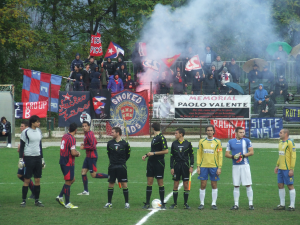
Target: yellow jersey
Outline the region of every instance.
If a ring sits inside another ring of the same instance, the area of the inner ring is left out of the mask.
[[[206,138],[205,139],[201,139],[199,142],[199,148],[197,152],[197,166],[203,167],[214,168],[216,167],[221,168],[222,166],[223,157],[222,152],[222,148],[221,141],[218,139],[214,138],[210,140]]]
[[[296,150],[294,142],[289,139],[288,140],[279,142],[279,157],[277,162],[277,166],[282,170],[287,170],[294,169],[296,160]]]

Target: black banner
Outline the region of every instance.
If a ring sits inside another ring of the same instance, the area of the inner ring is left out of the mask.
[[[97,90],[94,90],[90,91],[91,97],[91,118],[94,119],[108,119],[110,118],[110,114],[111,96],[111,92],[106,89],[101,89]]]
[[[60,91],[59,94],[59,111],[58,109],[59,117],[59,126],[62,127],[68,127],[71,123],[75,122],[75,123],[80,126],[83,121],[87,121],[91,124],[90,108],[91,104],[90,103],[90,92],[86,91],[84,92],[78,91],[68,92],[64,91]]]
[[[249,109],[247,108],[175,108],[175,118],[249,118]]]

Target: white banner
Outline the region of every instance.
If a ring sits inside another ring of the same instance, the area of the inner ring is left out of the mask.
[[[196,55],[192,57],[186,64],[185,70],[188,71],[197,70],[202,68],[201,65],[201,61],[200,63],[199,57],[200,56]]]

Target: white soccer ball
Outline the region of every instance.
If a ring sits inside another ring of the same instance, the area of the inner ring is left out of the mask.
[[[155,209],[160,209],[161,207],[161,201],[158,199],[154,199],[152,202],[152,208]]]

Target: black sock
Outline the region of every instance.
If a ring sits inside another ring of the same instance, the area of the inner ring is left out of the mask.
[[[114,189],[112,188],[108,188],[108,203],[111,203],[112,202],[112,198]]]
[[[164,204],[164,193],[165,191],[164,186],[160,186],[162,187],[159,187],[159,192],[161,203]]]
[[[28,190],[28,186],[23,186],[22,189],[22,198],[24,202],[26,202]]]
[[[84,186],[84,190],[88,192],[88,182],[87,175],[82,175],[83,184]]]
[[[174,204],[178,205],[177,204],[178,192],[178,191],[179,190],[173,190],[173,196]]]
[[[40,185],[35,185],[34,189],[35,195],[35,202],[39,201],[40,189]]]
[[[63,187],[59,195],[60,198],[63,197],[64,191],[64,184]]]
[[[128,202],[129,195],[128,188],[123,188],[123,194],[125,199],[125,203],[129,203]]]
[[[152,186],[147,186],[146,193],[146,204],[150,204],[150,200],[152,192]]]
[[[188,200],[189,194],[189,190],[185,190],[184,193],[184,204],[186,204]]]
[[[65,202],[66,206],[70,201],[69,202],[70,195],[70,186],[65,184],[64,187]]]

